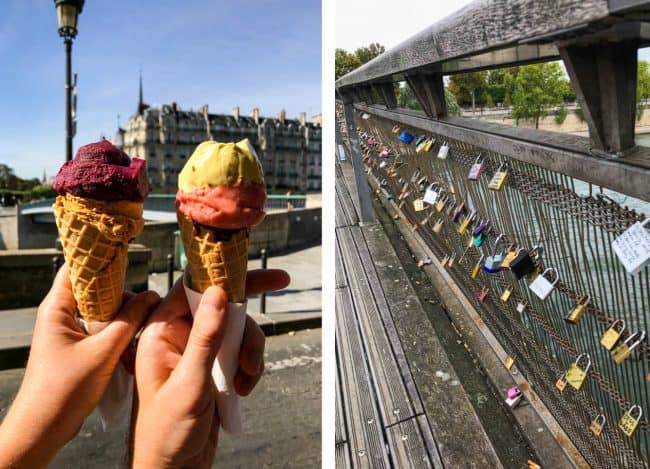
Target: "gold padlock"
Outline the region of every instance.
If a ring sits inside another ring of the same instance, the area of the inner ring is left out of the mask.
[[[563,373],[561,377],[556,381],[555,386],[560,392],[563,392],[566,387],[567,382],[566,379],[566,373]]]
[[[507,168],[506,167],[506,163],[502,163],[498,170],[493,176],[489,183],[488,188],[494,190],[502,190],[507,180],[508,176]]]
[[[511,263],[516,257],[518,253],[517,247],[515,243],[510,243],[512,244],[508,247],[508,251],[506,255],[501,263],[501,268],[504,268],[509,269]]]
[[[618,425],[625,435],[626,435],[630,438],[638,426],[642,415],[642,408],[638,405],[632,405],[623,415],[619,421]],[[635,410],[638,410],[638,415],[636,418],[632,415]]]
[[[482,254],[479,259],[477,263],[475,265],[472,271],[471,276],[472,279],[476,279],[481,269],[482,262],[485,256]]]
[[[578,298],[577,304],[564,318],[565,321],[571,324],[576,324],[584,313],[588,304],[590,303],[591,297],[588,293]]]
[[[505,303],[507,303],[513,291],[512,287],[509,287],[505,289],[501,296],[501,301]]]
[[[612,350],[612,357],[615,363],[619,364],[626,360],[631,354],[634,349],[638,347],[643,340],[645,340],[646,335],[645,331],[637,331],[631,335],[622,343]]]
[[[433,228],[433,232],[437,234],[439,234],[441,233],[444,221],[443,219],[439,219],[434,225]]]
[[[421,211],[423,211],[425,209],[423,200],[424,199],[421,198],[417,199],[413,202],[414,210],[418,212]]]
[[[611,325],[604,333],[601,338],[600,342],[606,349],[611,351],[616,343],[620,338],[622,334],[625,330],[625,324],[624,320],[615,320]]]
[[[586,380],[588,372],[591,366],[591,363],[589,355],[585,353],[581,353],[577,358],[575,362],[571,364],[565,375],[567,383],[574,387],[578,392],[582,388]],[[584,358],[587,362],[586,366],[583,370],[580,366],[580,363]]]
[[[599,437],[601,434],[604,426],[606,422],[606,417],[602,414],[598,414],[592,421],[590,425],[590,429],[595,436]]]
[[[475,212],[473,210],[469,215],[465,217],[464,221],[461,224],[458,230],[458,232],[461,236],[465,234],[468,228],[473,220],[475,216]]]
[[[453,267],[455,262],[456,255],[455,253],[451,255],[447,263],[447,267],[450,268],[452,268]]]
[[[443,211],[447,202],[447,198],[448,197],[444,196],[437,202],[435,207],[437,212],[439,212],[439,213]]]

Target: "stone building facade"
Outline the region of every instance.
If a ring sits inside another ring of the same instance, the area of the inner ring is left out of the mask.
[[[140,99],[136,114],[129,118],[126,129],[118,128],[113,142],[131,156],[138,156],[146,159],[151,184],[154,193],[175,193],[177,189],[178,174],[198,144],[208,139],[224,142],[238,141],[247,137],[253,145],[262,163],[269,193],[304,192],[321,192],[322,158],[321,144],[322,132],[320,124],[306,121],[306,113],[301,113],[300,119],[287,119],[283,110],[276,118],[260,117],[258,109],[254,109],[249,116],[241,116],[238,108],[234,108],[231,115],[211,114],[205,105],[197,111],[180,109],[175,102],[157,107],[149,107]]]

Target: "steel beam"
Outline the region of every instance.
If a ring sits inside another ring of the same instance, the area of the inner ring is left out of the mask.
[[[357,129],[355,122],[354,107],[351,96],[344,92],[340,94],[343,99],[344,112],[351,152],[350,159],[353,167],[357,192],[357,207],[360,224],[371,224],[376,222],[374,211],[370,195],[370,191],[363,165]]]
[[[397,123],[441,135],[445,137],[479,147],[484,150],[491,151],[597,185],[650,202],[650,150],[639,147],[635,154],[625,158],[614,158],[589,154],[584,137],[512,127],[493,123],[487,123],[469,119],[453,118],[443,121],[432,120],[415,111],[406,110],[390,111],[375,107],[358,104],[357,108],[376,116],[385,118]]]
[[[415,75],[406,75],[406,81],[415,95],[417,100],[427,116],[436,119],[441,119],[447,117],[447,111],[442,74],[419,74]]]
[[[571,45],[560,47],[560,52],[588,126],[592,145],[595,149],[610,153],[619,154],[635,146],[634,135],[636,103],[637,66],[637,55],[638,41],[625,41],[613,43],[602,43],[587,45]]]

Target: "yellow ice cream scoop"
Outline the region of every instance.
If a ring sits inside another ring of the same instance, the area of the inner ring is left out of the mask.
[[[200,144],[195,150],[179,174],[178,185],[181,191],[188,193],[196,189],[204,189],[219,186],[241,186],[245,187],[254,184],[264,185],[262,169],[259,161],[247,138],[237,143],[220,143],[213,141],[207,141]]]

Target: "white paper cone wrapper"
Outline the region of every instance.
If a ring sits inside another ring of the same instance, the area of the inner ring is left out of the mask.
[[[100,418],[102,425],[103,431],[111,431],[128,425],[131,411],[133,396],[133,376],[127,372],[120,360],[113,374],[106,390],[99,402],[97,408],[100,414]],[[110,322],[87,322],[80,318],[77,319],[87,333],[91,335],[97,333],[107,326]]]
[[[222,343],[217,354],[217,358],[213,366],[212,374],[217,390],[217,407],[219,414],[222,428],[229,434],[239,434],[243,431],[239,403],[239,397],[234,388],[234,378],[239,365],[239,355],[245,326],[247,303],[228,303],[228,314]],[[184,275],[183,284],[192,316],[198,308],[202,295],[189,287]]]

